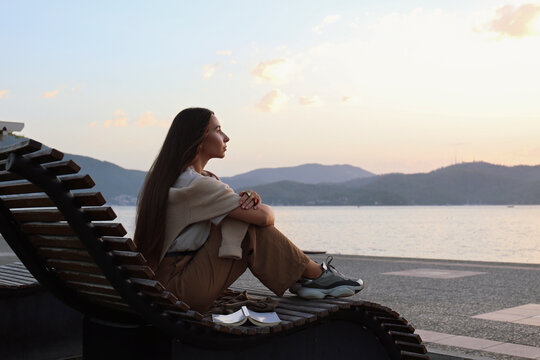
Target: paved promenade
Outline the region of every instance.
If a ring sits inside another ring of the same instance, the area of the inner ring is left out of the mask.
[[[413,259],[335,255],[332,264],[343,274],[360,276],[365,282],[365,289],[355,296],[359,299],[380,303],[397,311],[414,326],[427,344],[428,350],[434,354],[433,358],[444,359],[455,358],[456,354],[468,359],[540,359],[540,265]],[[263,287],[250,273],[243,275],[234,285]],[[313,255],[315,261],[322,262],[327,256]],[[447,358],[444,354],[455,356]]]

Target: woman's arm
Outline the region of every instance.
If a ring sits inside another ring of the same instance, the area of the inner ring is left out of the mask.
[[[228,216],[235,219],[240,220],[247,223],[256,225],[261,226],[266,226],[273,225],[275,220],[273,211],[271,207],[265,204],[259,204],[256,209],[252,208],[248,209],[242,209],[239,205],[239,207],[231,211]]]

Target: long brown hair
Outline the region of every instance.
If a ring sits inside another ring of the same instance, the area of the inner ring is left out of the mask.
[[[180,175],[190,164],[196,156],[200,145],[208,134],[208,125],[213,112],[204,108],[189,108],[183,110],[174,118],[162,147],[146,177],[138,199],[134,241],[153,269],[157,268],[164,241],[168,193],[169,189]]]

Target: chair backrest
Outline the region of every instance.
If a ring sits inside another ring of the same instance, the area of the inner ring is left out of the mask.
[[[15,253],[37,280],[65,303],[89,316],[112,322],[149,323],[172,335],[178,329],[178,321],[202,319],[201,314],[193,311],[156,281],[154,273],[131,239],[125,237],[126,231],[120,223],[110,222],[117,217],[112,208],[105,205],[105,200],[101,193],[91,191],[95,184],[90,175],[79,175],[80,167],[71,160],[63,161],[63,154],[55,149],[46,148],[34,140],[26,139],[16,144],[0,149],[0,230],[3,236]]]

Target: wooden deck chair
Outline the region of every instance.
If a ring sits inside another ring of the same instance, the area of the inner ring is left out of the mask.
[[[339,358],[347,356],[363,359],[428,359],[424,345],[412,326],[396,312],[375,303],[342,299],[329,299],[309,301],[290,296],[281,297],[276,311],[283,321],[278,325],[267,327],[219,325],[190,308],[155,279],[155,275],[131,239],[125,237],[126,231],[120,223],[111,222],[116,216],[112,208],[107,206],[101,193],[89,190],[95,185],[89,174],[79,175],[79,166],[70,160],[62,162],[63,154],[30,139],[25,139],[19,143],[0,149],[0,230],[6,241],[33,276],[64,303],[84,314],[83,329],[83,358],[88,359],[151,359],[209,358],[232,359],[254,358],[261,359],[289,358],[300,359]]]

